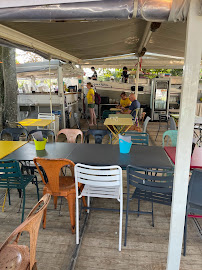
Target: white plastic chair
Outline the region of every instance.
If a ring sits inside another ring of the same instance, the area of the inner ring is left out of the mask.
[[[169,118],[170,126],[170,130],[177,130],[176,124],[174,118],[172,117]]]
[[[55,126],[55,114],[52,114],[52,117],[51,114],[52,113],[38,113],[38,119],[40,119],[53,120],[53,122],[49,125],[50,127],[49,129],[53,131],[54,131],[55,134],[57,134]]]
[[[79,244],[79,199],[83,196],[87,196],[87,206],[90,207],[90,197],[108,198],[117,199],[120,203],[120,211],[119,232],[119,251],[121,251],[122,235],[122,227],[123,205],[123,198],[122,175],[122,171],[121,167],[117,166],[105,166],[101,167],[95,166],[90,166],[77,163],[74,168],[75,174],[76,201],[76,244]],[[78,187],[78,183],[81,183],[85,185],[81,193],[79,195]],[[89,208],[87,212],[89,213]]]
[[[151,118],[148,116],[147,116],[143,124],[143,131],[141,132],[146,133],[147,133],[147,128],[148,122],[149,122]]]

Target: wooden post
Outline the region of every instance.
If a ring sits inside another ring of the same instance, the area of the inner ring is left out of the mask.
[[[168,249],[167,270],[180,270],[180,263],[182,246],[185,215],[190,167],[191,152],[193,135],[194,123],[198,89],[200,65],[202,49],[202,18],[198,14],[200,5],[199,0],[191,0],[187,24],[184,71],[183,78],[183,84],[180,108],[180,113],[177,144],[173,192],[172,203],[170,227],[169,245]]]

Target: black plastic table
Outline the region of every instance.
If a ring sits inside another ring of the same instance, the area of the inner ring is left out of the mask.
[[[119,145],[101,144],[75,144],[58,142],[54,143],[46,143],[46,150],[38,151],[35,150],[35,146],[33,142],[31,142],[26,144],[12,153],[3,158],[6,159],[15,159],[19,161],[32,161],[34,157],[55,158],[66,158],[71,160],[75,163],[81,163],[89,165],[105,166],[110,165],[118,165],[124,169],[129,165],[133,165],[141,167],[150,168],[172,168],[172,165],[165,152],[162,147],[154,146],[145,146],[133,145],[129,154],[121,154],[119,151]]]

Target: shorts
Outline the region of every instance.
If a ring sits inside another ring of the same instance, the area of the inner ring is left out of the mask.
[[[93,104],[88,104],[88,108],[94,108],[95,106],[94,102]]]

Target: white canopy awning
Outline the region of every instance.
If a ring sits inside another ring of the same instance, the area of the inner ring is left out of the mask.
[[[147,22],[139,19],[133,19],[129,20],[87,21],[47,22],[2,22],[2,24],[10,28],[33,38],[51,46],[61,51],[69,54],[81,59],[88,59],[113,56],[132,53],[137,51],[141,43]],[[186,24],[181,22],[175,23],[164,22],[156,32],[152,33],[151,37],[147,45],[147,51],[153,53],[184,57],[184,55]],[[9,35],[10,38],[12,42],[12,36]],[[19,39],[19,44],[21,43],[21,39]]]

